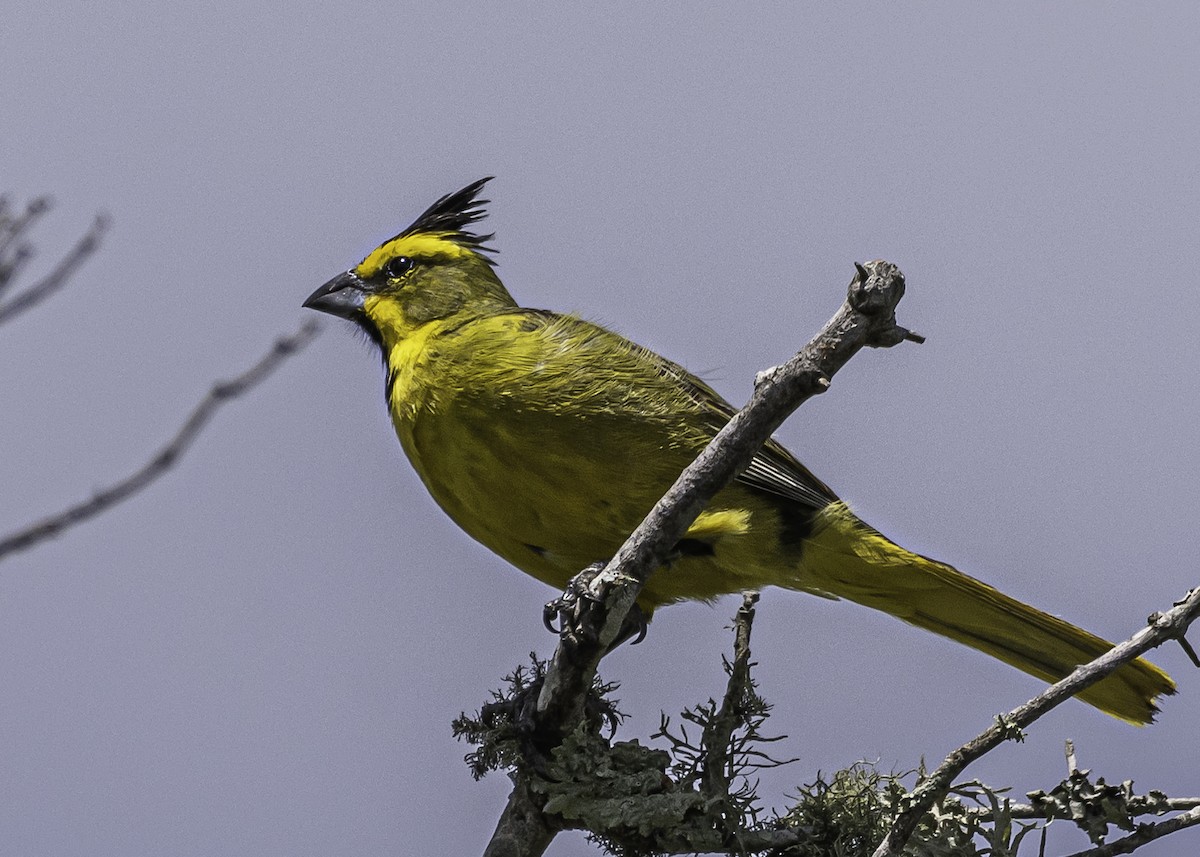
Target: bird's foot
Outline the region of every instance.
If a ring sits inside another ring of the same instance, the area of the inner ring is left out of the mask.
[[[583,602],[595,602],[599,600],[590,590],[590,584],[604,567],[604,563],[597,562],[589,566],[571,578],[561,595],[547,602],[543,609],[543,622],[546,629],[552,633],[561,635],[572,626],[573,622],[585,608]]]
[[[591,583],[606,565],[599,562],[589,566],[572,578],[561,595],[545,604],[543,610],[543,622],[547,630],[560,636],[579,636],[582,629],[590,625],[584,621],[585,614],[601,602],[601,598],[591,591]],[[646,613],[635,603],[625,617],[618,633],[605,652],[611,651],[632,638],[635,645],[645,639],[648,623]]]

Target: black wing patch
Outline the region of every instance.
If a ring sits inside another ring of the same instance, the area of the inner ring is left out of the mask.
[[[758,453],[744,472],[736,480],[748,486],[797,502],[817,512],[838,499],[834,492],[816,477],[779,444],[772,440]]]

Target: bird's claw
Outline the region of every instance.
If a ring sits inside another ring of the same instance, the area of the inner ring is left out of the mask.
[[[553,624],[560,614],[561,599],[557,598],[545,603],[543,609],[543,624],[547,631],[553,634],[559,634],[560,630]]]
[[[547,630],[560,636],[574,633],[580,628],[582,616],[590,604],[600,603],[602,599],[591,590],[591,584],[604,567],[604,563],[594,563],[571,579],[561,595],[545,603],[543,610],[543,623]],[[626,641],[631,641],[632,646],[643,641],[647,635],[648,623],[647,614],[635,603],[626,615],[616,637],[606,650],[610,652]]]
[[[640,643],[646,638],[648,630],[648,621],[644,611],[635,603],[625,618],[621,631],[610,647],[611,651],[631,637],[630,645],[636,645]]]
[[[572,618],[578,614],[581,600],[596,601],[596,597],[590,591],[590,583],[605,566],[601,563],[595,563],[582,571],[570,580],[561,595],[547,602],[543,609],[543,624],[549,632],[560,635],[570,627]]]

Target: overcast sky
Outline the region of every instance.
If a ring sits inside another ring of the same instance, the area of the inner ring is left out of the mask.
[[[544,4],[277,3],[43,3],[9,4],[0,17],[0,188],[22,200],[49,192],[58,205],[37,232],[41,272],[104,210],[115,225],[69,290],[0,329],[0,534],[81,498],[142,464],[215,380],[239,372],[308,315],[300,301],[444,194],[486,174],[501,275],[522,304],[580,312],[680,361],[740,404],[757,371],[786,359],[835,311],[857,260],[889,258],[908,275],[899,320],[929,342],[863,354],[784,426],[779,437],[870,522],[899,541],[1111,638],[1124,638],[1199,581],[1196,372],[1200,6],[1094,4],[608,4],[559,12]],[[251,398],[228,405],[177,470],[117,511],[3,563],[0,579],[0,853],[28,855],[296,855],[468,854],[481,852],[509,790],[503,775],[473,783],[448,728],[532,651],[553,650],[539,613],[550,592],[469,540],[434,506],[400,452],[385,413],[378,358],[342,324],[335,323]],[[898,770],[934,761],[1038,690],[1040,684],[988,658],[855,605],[769,590],[754,633],[758,677],[794,766],[764,774],[762,792],[779,806],[794,785],[864,758]],[[1063,739],[1094,774],[1179,796],[1199,794],[1200,676],[1176,646],[1154,655],[1182,684],[1154,727],[1138,730],[1072,701],[967,773],[1022,794],[1064,777]],[[620,735],[647,738],[660,716],[720,693],[734,599],[661,611],[646,642],[604,662],[631,719]],[[1142,854],[1194,855],[1198,839],[1186,833]],[[555,857],[595,853],[579,836],[561,836]],[[1071,830],[1064,851],[1087,845]]]

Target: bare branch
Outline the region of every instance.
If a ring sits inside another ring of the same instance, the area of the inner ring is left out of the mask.
[[[584,699],[602,654],[617,637],[648,576],[667,561],[671,551],[711,498],[749,464],[762,445],[797,407],[829,387],[832,376],[864,346],[889,347],[917,336],[896,325],[894,310],[905,289],[904,277],[896,266],[878,260],[858,267],[845,302],[821,332],[786,364],[759,374],[751,400],[736,414],[658,502],[590,585],[591,598],[579,598],[576,604],[593,614],[582,633],[566,630],[549,668],[537,707],[544,724],[561,723],[568,731],[581,715]]]
[[[108,218],[102,214],[96,216],[92,225],[76,244],[48,274],[28,288],[16,294],[0,306],[0,325],[32,307],[63,287],[78,267],[83,262],[98,249],[100,241],[109,224]],[[6,247],[13,241],[18,239],[32,221],[46,209],[44,201],[35,209],[35,203],[31,203],[24,216],[10,220],[5,224],[3,241]],[[20,244],[13,253],[11,260],[5,262],[0,280],[0,293],[7,285],[9,280],[31,255],[32,249],[28,244]]]
[[[1169,819],[1152,824],[1141,824],[1133,833],[1109,843],[1070,855],[1068,857],[1111,857],[1115,855],[1128,854],[1147,843],[1180,830],[1200,824],[1200,808],[1195,808],[1187,812]]]
[[[173,438],[149,461],[124,479],[95,493],[92,498],[26,527],[0,539],[0,561],[8,554],[27,549],[99,514],[133,495],[154,481],[175,465],[221,406],[251,390],[279,367],[285,360],[308,344],[321,329],[315,321],[308,321],[294,334],[278,338],[268,353],[244,373],[230,380],[215,383],[205,397],[194,409]]]
[[[52,205],[47,197],[38,197],[29,202],[21,214],[10,214],[8,197],[0,196],[0,297],[6,291],[11,281],[33,254],[32,244],[21,240],[31,227]]]
[[[1200,614],[1200,587],[1191,591],[1168,612],[1151,616],[1149,625],[1095,660],[1082,666],[1029,701],[1008,713],[997,717],[993,726],[947,756],[940,766],[912,791],[907,807],[894,820],[891,828],[874,853],[874,857],[892,857],[901,853],[925,812],[944,796],[960,773],[971,763],[1010,738],[1018,736],[1021,730],[1055,707],[1149,650],[1171,640],[1182,640],[1188,627]]]
[[[787,363],[760,375],[750,401],[683,473],[588,588],[590,597],[575,597],[572,616],[563,616],[561,640],[549,667],[537,702],[534,727],[545,745],[556,746],[582,718],[586,694],[592,683],[600,659],[620,633],[646,579],[666,560],[670,551],[706,504],[723,487],[746,467],[770,435],[807,399],[827,389],[834,374],[864,346],[889,347],[906,340],[920,341],[920,337],[896,325],[894,310],[904,291],[904,278],[897,267],[880,261],[858,266],[844,305],[816,338]],[[511,801],[499,820],[492,841],[519,842],[519,829],[524,820]],[[505,853],[518,857],[534,857],[543,853],[550,839],[537,839]],[[518,770],[515,789],[522,789],[522,773]]]

